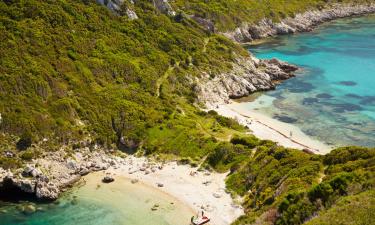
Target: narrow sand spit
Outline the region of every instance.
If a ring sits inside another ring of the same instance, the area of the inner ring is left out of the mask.
[[[301,131],[298,127],[285,123],[279,121],[254,111],[244,109],[239,103],[231,103],[233,104],[221,105],[217,106],[214,110],[218,112],[220,115],[236,119],[239,123],[248,127],[257,138],[271,140],[276,142],[282,146],[299,149],[308,149],[313,152],[317,154],[326,154],[330,152],[335,146],[330,146],[309,137]]]
[[[229,194],[225,192],[225,179],[227,174],[212,173],[206,172],[198,172],[197,168],[193,168],[188,165],[179,165],[175,162],[171,162],[164,164],[157,162],[152,162],[145,158],[136,158],[129,155],[118,169],[110,169],[108,172],[112,173],[116,176],[122,176],[130,179],[131,183],[141,182],[146,185],[156,188],[172,196],[181,202],[192,208],[196,212],[203,209],[211,219],[211,224],[218,225],[228,225],[244,213],[242,207],[238,204],[236,204]],[[187,225],[191,222],[187,220]]]

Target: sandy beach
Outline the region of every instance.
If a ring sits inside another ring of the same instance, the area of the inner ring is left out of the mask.
[[[113,174],[115,181],[120,177],[128,178],[130,183],[136,185],[139,183],[153,187],[157,191],[161,191],[176,199],[181,203],[191,208],[191,212],[196,213],[200,210],[204,210],[211,219],[211,224],[218,225],[228,225],[244,213],[240,203],[236,204],[230,195],[225,192],[225,179],[228,174],[211,173],[206,171],[202,172],[197,171],[198,168],[193,168],[188,165],[179,165],[175,162],[170,162],[163,164],[159,162],[154,162],[144,157],[138,158],[129,155],[125,160],[118,168],[112,168],[105,172]],[[186,221],[187,225],[191,221]],[[192,213],[191,216],[195,215]]]
[[[83,203],[82,208],[86,208],[87,203],[92,206],[92,210],[97,210],[92,215],[97,215],[99,224],[116,224],[120,225],[139,224],[147,224],[164,225],[168,224],[179,225],[188,225],[191,217],[195,212],[190,206],[171,195],[156,187],[155,185],[151,186],[140,181],[136,183],[132,183],[130,178],[121,172],[114,176],[115,182],[104,184],[102,179],[108,171],[102,171],[100,172],[92,173],[84,177],[84,185],[77,189],[74,193],[77,197],[78,203]],[[88,213],[84,210],[76,213],[76,215],[80,213]],[[85,214],[80,218],[86,218]]]
[[[282,146],[298,149],[308,149],[316,154],[326,154],[330,152],[334,147],[313,139],[305,134],[297,127],[293,125],[276,120],[253,110],[249,110],[242,107],[241,103],[233,103],[229,104],[223,105],[218,105],[214,110],[218,112],[220,115],[236,119],[239,123],[248,127],[257,138],[271,140],[277,143]]]
[[[167,195],[176,201],[176,205],[185,206],[185,212],[191,216],[203,209],[211,219],[211,224],[220,225],[229,225],[244,213],[239,200],[232,199],[231,195],[226,193],[225,180],[228,173],[222,174],[205,171],[199,171],[189,165],[178,165],[175,161],[164,163],[143,157],[138,158],[133,156],[129,156],[120,164],[115,168],[111,168],[104,173],[109,173],[115,178],[115,182],[121,182],[117,185],[126,185],[130,184],[137,188],[141,185],[143,187],[148,187],[146,191],[158,196]],[[299,149],[308,149],[317,154],[327,154],[333,147],[312,139],[303,133],[299,128],[289,124],[278,121],[256,112],[246,109],[239,103],[233,103],[215,107],[215,111],[224,116],[233,118],[237,120],[242,124],[249,127],[253,134],[262,139],[266,139],[274,141],[283,146]],[[95,182],[102,182],[97,177]],[[183,220],[188,220],[186,215]],[[294,134],[290,138],[290,132]],[[190,220],[185,223],[189,224]]]

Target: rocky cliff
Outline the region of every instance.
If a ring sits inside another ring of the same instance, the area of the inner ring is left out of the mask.
[[[91,152],[87,146],[86,148],[76,149],[74,153],[70,154],[64,148],[56,152],[44,153],[41,157],[30,162],[22,168],[15,171],[5,170],[0,167],[0,194],[15,193],[29,196],[30,197],[41,200],[56,200],[61,192],[79,180],[83,176],[94,171],[107,170],[110,166],[116,168],[122,161],[122,159],[108,154],[103,150],[97,149],[95,152]]]
[[[241,43],[250,42],[254,40],[279,35],[310,31],[316,26],[324,22],[336,19],[341,18],[372,13],[375,13],[375,3],[367,5],[348,5],[336,4],[325,9],[308,11],[304,13],[298,14],[292,18],[286,18],[281,21],[276,23],[269,19],[263,19],[257,24],[249,24],[245,23],[233,31],[229,32],[223,33],[226,37]]]
[[[224,73],[214,77],[210,77],[207,73],[203,73],[201,78],[196,80],[196,89],[199,101],[203,103],[210,108],[218,104],[227,103],[232,99],[243,97],[257,91],[261,91],[273,89],[278,82],[294,76],[293,72],[297,70],[297,67],[280,61],[276,59],[268,60],[260,60],[253,57],[248,58],[239,58],[234,62],[232,71]],[[237,42],[243,43],[272,36],[301,32],[310,31],[316,26],[324,22],[339,18],[367,14],[375,12],[375,3],[368,5],[335,5],[327,9],[310,11],[301,14],[297,14],[294,18],[287,18],[278,23],[274,23],[269,19],[263,19],[257,25],[245,24],[231,32],[224,33],[225,36]]]
[[[260,60],[252,56],[248,58],[238,57],[232,65],[233,69],[228,72],[224,72],[212,78],[209,74],[202,72],[202,77],[195,80],[196,84],[195,89],[198,94],[198,100],[210,108],[218,104],[229,103],[231,98],[232,99],[243,97],[257,91],[274,89],[277,82],[294,76],[293,72],[294,72],[298,69],[297,67],[275,59],[269,60]]]

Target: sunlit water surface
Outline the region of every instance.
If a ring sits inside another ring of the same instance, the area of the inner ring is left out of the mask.
[[[328,23],[309,33],[279,37],[263,44],[250,47],[250,51],[258,57],[263,59],[276,58],[298,65],[303,69],[297,77],[286,81],[279,85],[275,91],[270,91],[261,95],[254,102],[244,103],[246,108],[259,111],[281,121],[296,125],[305,133],[317,139],[336,146],[350,145],[375,146],[375,15],[365,17],[344,19]]]
[[[102,184],[101,179],[102,175],[96,174],[88,175],[87,184],[79,188],[75,188],[56,202],[47,204],[36,204],[37,212],[30,214],[25,213],[19,208],[26,203],[13,204],[0,202],[0,224],[3,225],[188,225],[193,213],[191,209],[180,203],[172,197],[154,188],[139,184],[132,184],[130,180],[119,177],[114,183],[108,184]],[[158,204],[157,210],[151,210]]]

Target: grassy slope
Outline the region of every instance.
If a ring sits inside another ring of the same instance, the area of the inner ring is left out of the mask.
[[[55,1],[18,0],[14,1],[0,2],[0,75],[0,110],[2,117],[0,127],[2,132],[12,135],[22,136],[34,143],[46,138],[58,145],[62,143],[73,143],[89,137],[95,143],[111,145],[113,143],[124,148],[136,147],[141,144],[148,147],[147,140],[153,148],[152,134],[148,139],[149,132],[157,135],[153,128],[162,126],[177,127],[179,132],[190,131],[193,121],[206,124],[205,116],[197,115],[197,109],[189,105],[196,99],[191,85],[186,76],[196,76],[203,70],[213,74],[230,69],[230,63],[236,55],[248,55],[245,50],[222,37],[207,33],[191,20],[183,18],[176,22],[173,18],[157,13],[149,1],[138,1],[134,8],[141,19],[130,21],[126,16],[122,17],[115,16],[105,8],[90,1],[59,0]],[[3,150],[14,149],[15,137],[3,137],[4,145]],[[208,135],[200,135],[204,128],[192,129],[190,135],[204,140]],[[176,120],[178,107],[188,113]],[[171,66],[175,68],[167,78],[160,79]],[[207,51],[202,51],[206,38],[211,38]],[[120,137],[124,137],[125,144],[119,144]],[[177,148],[169,151],[179,153],[181,149]],[[185,141],[184,137],[180,137],[180,141]]]
[[[318,9],[326,7],[327,4],[340,2],[341,3],[369,3],[373,1],[369,0],[287,0],[217,0],[192,0],[188,1],[182,0],[176,0],[174,4],[176,8],[183,9],[188,13],[197,15],[204,18],[208,18],[212,20],[219,31],[225,31],[232,30],[237,26],[244,22],[255,23],[264,18],[270,18],[276,21],[286,17],[292,17],[296,14],[311,9]]]
[[[185,157],[193,164],[208,155],[204,166],[221,171],[232,170],[227,182],[228,189],[235,195],[243,196],[245,200],[246,215],[238,220],[236,224],[256,223],[261,224],[300,224],[321,211],[323,218],[334,219],[346,198],[362,202],[374,186],[374,149],[347,148],[335,151],[326,156],[312,156],[299,151],[278,147],[270,141],[262,141],[250,135],[244,134],[245,129],[233,121],[219,116],[215,112],[204,113],[192,105],[195,95],[187,76],[198,76],[202,70],[213,74],[230,69],[230,62],[238,55],[248,55],[245,50],[219,35],[205,33],[195,22],[185,18],[176,20],[157,13],[148,0],[138,0],[134,8],[140,19],[131,21],[124,17],[113,16],[106,8],[97,5],[92,1],[59,0],[55,1],[13,0],[0,2],[0,110],[1,114],[0,165],[5,168],[15,168],[21,166],[23,162],[39,155],[42,151],[58,149],[61,144],[73,144],[72,148],[82,140],[89,139],[92,145],[97,143],[128,150],[133,148],[147,154],[163,154]],[[284,1],[233,1],[178,1],[174,3],[190,12],[202,11],[202,15],[214,18],[216,24],[229,29],[241,21],[255,21],[264,16],[278,18],[277,9],[288,15],[315,6],[318,1]],[[15,153],[17,157],[8,159],[3,153],[6,149]],[[39,144],[20,151],[20,146],[29,145],[28,141]],[[16,150],[19,135],[23,140]],[[39,142],[44,138],[48,138],[48,142]]]
[[[348,147],[335,150],[325,156],[309,155],[299,151],[278,147],[269,143],[266,145],[259,143],[253,156],[232,167],[232,172],[227,181],[227,186],[235,195],[239,195],[245,198],[244,206],[246,210],[246,215],[239,219],[235,224],[283,224],[287,225],[296,224],[301,224],[320,214],[330,219],[326,224],[338,224],[332,221],[339,220],[343,222],[339,224],[349,224],[353,220],[349,217],[340,216],[339,209],[344,208],[343,204],[352,199],[357,204],[363,204],[363,207],[351,211],[358,217],[374,207],[374,201],[368,201],[372,195],[369,191],[375,188],[375,149],[370,149],[355,147]],[[374,217],[366,217],[361,220],[354,220],[360,224],[372,224],[359,222],[368,220],[375,223]]]
[[[357,195],[345,197],[340,200],[331,208],[320,213],[319,212],[319,217],[315,218],[305,224],[308,225],[325,225],[336,224],[355,225],[359,225],[374,224],[375,210],[375,190],[370,190]]]

